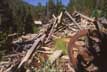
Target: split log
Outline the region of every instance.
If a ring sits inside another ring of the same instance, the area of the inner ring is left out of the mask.
[[[67,55],[65,55],[61,57],[61,59],[68,60],[69,60],[69,56]]]
[[[53,13],[52,17],[55,19],[57,18]]]
[[[36,51],[39,53],[50,54],[54,53],[52,52],[54,51]]]
[[[1,62],[0,63],[0,67],[4,65],[8,65],[11,64],[10,61],[3,61]]]
[[[58,17],[58,23],[61,23],[62,18],[63,14],[63,13],[62,11]]]
[[[12,33],[14,34],[9,34],[8,37],[11,37],[19,35],[16,33]]]
[[[57,50],[51,55],[50,55],[48,60],[50,64],[53,64],[56,60],[57,59],[62,55],[62,50]]]
[[[92,18],[90,18],[78,12],[75,12],[85,19],[89,20],[89,21],[93,22],[96,21]]]
[[[81,31],[82,28],[81,27],[74,19],[66,10],[65,12],[67,15],[74,23]]]
[[[57,25],[60,24],[62,17],[63,14],[62,11],[58,17],[56,17],[53,15],[55,21],[54,22],[51,28],[47,38],[45,42],[46,43],[47,43],[52,35],[55,31],[54,29],[59,26]]]
[[[35,41],[32,46],[28,51],[25,56],[25,57],[22,58],[22,60],[18,66],[18,70],[23,64],[24,63],[27,61],[28,61],[28,60],[31,56],[35,49],[36,47],[37,49],[37,47],[41,40],[42,41],[43,41],[46,35],[45,34],[36,40]]]
[[[52,48],[46,47],[40,47],[46,51],[48,51],[52,50]]]
[[[12,65],[3,72],[11,72],[11,71],[14,66],[15,65]]]
[[[48,38],[47,36],[45,43],[47,43],[49,40],[51,36],[54,31],[54,28],[57,22],[57,19],[55,19],[55,21],[52,26],[48,34]]]
[[[15,57],[18,56],[22,56],[26,53],[16,53],[18,54],[14,54],[3,56],[3,58]]]

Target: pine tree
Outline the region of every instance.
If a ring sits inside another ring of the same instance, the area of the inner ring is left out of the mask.
[[[31,14],[31,10],[28,8],[32,8],[30,7],[32,6],[26,3],[21,0],[13,0],[15,1],[11,0],[1,0],[0,5],[0,48],[5,49],[9,47],[12,47],[10,46],[9,46],[11,42],[11,39],[8,38],[8,35],[14,33],[20,33],[27,32],[25,33],[33,32],[32,29],[33,19]],[[27,27],[28,25],[29,27],[29,28]]]
[[[62,11],[64,6],[62,5],[62,1],[61,0],[57,0],[56,7],[56,13],[57,15]]]
[[[102,11],[103,11],[102,16],[106,17],[107,19],[107,0],[104,0],[104,5]]]
[[[49,18],[53,15],[52,14],[56,13],[56,10],[54,9],[56,9],[54,0],[48,0],[47,6],[47,10],[48,12],[47,13],[49,14],[47,14]]]
[[[95,0],[70,0],[70,1],[67,7],[68,11],[72,12],[76,10],[77,11],[84,13],[88,14],[87,15],[91,13],[91,11],[95,9]]]
[[[33,19],[31,14],[28,14],[26,18],[25,24],[25,28],[24,29],[26,30],[24,30],[26,34],[29,33],[33,33],[33,26],[34,22],[33,24]]]
[[[5,49],[9,46],[8,39],[8,34],[11,33],[12,33],[12,29],[13,23],[12,18],[13,20],[12,16],[12,12],[10,8],[9,9],[9,5],[7,1],[6,0],[2,0],[0,3],[0,12],[1,20],[0,24],[1,22],[0,27],[0,51],[1,49]]]

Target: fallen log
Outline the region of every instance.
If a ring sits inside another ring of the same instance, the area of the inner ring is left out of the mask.
[[[82,28],[81,27],[74,19],[66,10],[65,12],[66,14],[74,23],[81,31]]]
[[[55,17],[53,14],[53,16],[55,20],[51,28],[47,38],[45,42],[46,43],[47,43],[52,35],[55,31],[54,29],[58,27],[58,24],[60,24],[62,17],[63,14],[62,11],[58,17]]]
[[[11,71],[14,66],[15,65],[12,65],[3,72],[11,72]]]
[[[50,64],[53,64],[56,60],[57,59],[62,55],[62,50],[57,50],[51,55],[50,55],[48,60]]]
[[[96,20],[94,18],[90,18],[78,12],[75,12],[85,19],[90,20],[88,21],[94,22]]]
[[[8,57],[12,58],[10,57],[22,56],[25,54],[23,53],[16,53],[18,54],[14,54],[3,56],[3,58],[10,58]]]
[[[39,38],[36,40],[34,42],[32,46],[28,51],[25,56],[25,57],[22,58],[22,60],[18,66],[18,70],[23,64],[24,63],[27,61],[28,61],[28,60],[31,56],[34,51],[37,47],[41,40],[42,42],[45,37],[45,34]]]
[[[9,34],[8,37],[11,37],[19,35],[16,33],[12,33],[14,34]]]
[[[54,28],[57,22],[57,19],[55,19],[55,21],[50,30],[48,34],[48,38],[47,36],[45,43],[47,43],[49,40],[51,36],[54,31]]]
[[[40,48],[46,50],[44,51],[48,51],[52,50],[52,48],[46,47],[42,47]]]
[[[52,17],[55,19],[57,18],[53,13]]]
[[[63,13],[62,11],[58,17],[58,23],[61,23],[62,18],[63,14]]]
[[[52,52],[54,51],[38,51],[38,53],[50,54],[54,53]]]

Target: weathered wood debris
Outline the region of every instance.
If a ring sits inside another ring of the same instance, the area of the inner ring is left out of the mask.
[[[0,64],[0,72],[32,72],[33,69],[37,67],[38,69],[41,64],[37,62],[38,60],[37,55],[43,54],[44,55],[40,55],[44,57],[43,61],[49,61],[51,65],[52,64],[62,55],[62,51],[61,50],[55,51],[51,49],[53,39],[64,36],[65,37],[72,37],[79,31],[85,29],[89,29],[93,30],[96,29],[94,22],[96,20],[93,18],[91,18],[82,14],[78,12],[74,12],[72,15],[68,13],[70,12],[64,11],[65,12],[61,12],[57,17],[55,15],[51,16],[54,17],[48,21],[47,24],[42,24],[42,28],[37,34],[33,34],[23,35],[12,40],[11,45],[12,46],[8,48],[10,49],[2,56]],[[68,67],[70,71],[65,71],[68,72],[75,72],[75,70],[70,66]],[[9,35],[9,37],[13,37],[18,35],[16,33],[14,34]],[[99,24],[101,27],[103,24],[102,25],[100,21]],[[105,28],[104,31],[106,31]],[[100,28],[103,29],[102,27]],[[78,45],[78,42],[77,43]]]

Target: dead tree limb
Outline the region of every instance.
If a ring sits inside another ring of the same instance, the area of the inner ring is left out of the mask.
[[[45,42],[46,44],[49,40],[49,38],[53,35],[51,34],[55,32],[54,28],[55,29],[58,25],[59,24],[60,24],[62,17],[63,14],[62,11],[58,17],[55,17],[53,14],[53,16],[55,20],[49,33],[47,38]]]
[[[31,56],[35,49],[35,47],[36,49],[40,41],[43,41],[45,37],[45,34],[36,40],[34,42],[32,46],[28,51],[25,56],[25,57],[22,58],[22,60],[18,66],[18,69],[22,66],[24,62],[28,61],[28,60]]]
[[[66,10],[65,12],[66,14],[74,23],[81,31],[82,28],[81,27],[74,19]]]
[[[75,12],[85,19],[89,20],[89,21],[93,22],[96,21],[92,18],[90,18],[78,12]]]

